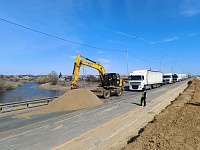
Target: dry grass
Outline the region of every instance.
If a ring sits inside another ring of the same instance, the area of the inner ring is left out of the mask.
[[[4,86],[5,82],[2,80],[0,80],[0,90],[4,90]]]
[[[4,89],[6,90],[10,90],[14,88],[16,85],[16,83],[12,82],[6,82],[4,85]]]
[[[0,80],[0,90],[10,90],[14,88],[16,86],[18,86],[18,82],[9,82],[2,80]]]
[[[38,77],[35,79],[35,83],[36,82],[40,84],[44,84],[50,82],[50,79],[47,77]]]

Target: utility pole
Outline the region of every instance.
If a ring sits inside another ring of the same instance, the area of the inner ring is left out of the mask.
[[[173,75],[173,68],[177,65],[171,65],[172,67],[171,66],[172,71],[171,69]],[[176,64],[176,62],[171,63],[174,64]]]
[[[161,70],[162,66],[161,59],[164,57],[168,56],[169,55],[166,55],[162,56],[160,58],[160,72],[162,72],[162,68]]]
[[[133,37],[133,38],[128,41],[127,40],[126,47],[126,56],[127,70],[127,76],[129,76],[129,72],[128,61],[128,44],[133,40],[137,39],[139,37]]]

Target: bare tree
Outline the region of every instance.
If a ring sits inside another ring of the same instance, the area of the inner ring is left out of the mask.
[[[51,86],[52,85],[56,85],[58,81],[58,75],[55,71],[51,71],[50,75],[49,73],[50,81]]]

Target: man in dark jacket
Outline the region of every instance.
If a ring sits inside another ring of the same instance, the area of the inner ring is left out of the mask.
[[[146,106],[146,89],[144,88],[142,89],[141,102],[141,107],[143,103],[144,101],[144,106]]]

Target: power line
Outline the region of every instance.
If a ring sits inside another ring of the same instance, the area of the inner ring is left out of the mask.
[[[73,41],[63,38],[53,35],[43,32],[36,30],[32,28],[28,27],[15,23],[11,21],[10,21],[0,18],[0,20],[6,22],[17,26],[31,31],[36,32],[40,34],[44,34],[43,35],[51,37],[57,39],[71,43],[83,46],[88,47],[95,49],[103,50],[108,51],[125,52],[126,51],[118,50],[114,50],[103,48],[93,46],[77,42]]]
[[[169,66],[165,65],[162,63],[161,62],[162,65],[168,68],[171,68]]]
[[[145,60],[139,57],[134,55],[129,52],[128,51],[129,54],[136,58],[145,62],[152,63],[161,63],[159,62],[154,62]]]
[[[114,50],[103,48],[98,47],[85,44],[77,42],[63,38],[53,35],[37,30],[36,30],[32,28],[21,25],[8,20],[6,20],[2,18],[0,18],[0,20],[13,25],[29,30],[43,35],[51,37],[57,39],[71,43],[83,46],[88,47],[95,49],[103,50],[108,51],[122,52],[126,52],[124,49],[124,51],[120,50]],[[129,52],[128,53],[131,55],[145,62],[152,63],[160,63],[158,62],[153,62],[145,60],[139,57],[134,55]],[[143,39],[139,37],[140,40],[144,40],[145,41],[150,42],[152,41],[148,41]]]

